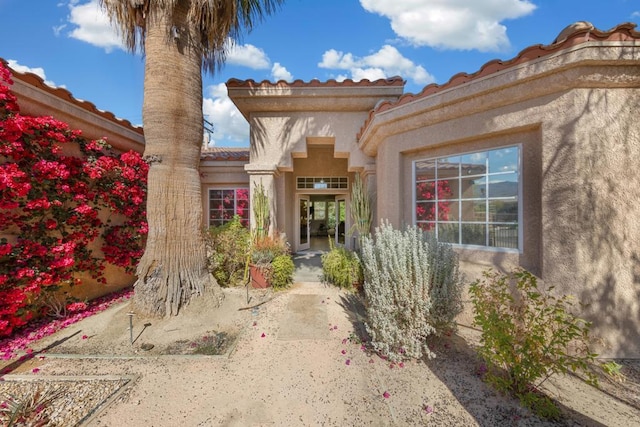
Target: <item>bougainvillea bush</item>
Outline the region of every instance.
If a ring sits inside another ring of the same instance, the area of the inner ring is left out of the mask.
[[[9,70],[0,61],[0,337],[8,335],[37,315],[47,314],[46,296],[64,285],[79,284],[73,273],[86,272],[99,283],[106,283],[103,271],[107,263],[122,267],[132,272],[142,252],[147,229],[144,207],[148,166],[136,152],[130,152],[119,155],[113,152],[105,141],[84,139],[80,131],[70,129],[68,125],[51,117],[21,116],[16,97],[10,92],[11,78]]]

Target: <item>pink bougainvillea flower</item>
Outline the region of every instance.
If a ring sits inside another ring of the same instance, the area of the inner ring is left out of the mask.
[[[32,373],[37,373],[41,370],[38,368],[33,368],[32,371]]]
[[[342,343],[343,345],[347,343],[348,339],[346,338],[345,337],[342,341]]]
[[[361,351],[365,351],[366,349],[366,345],[364,344],[363,343],[360,347]]]
[[[83,335],[81,338],[84,340],[88,339],[88,336],[87,335]]]
[[[346,350],[344,349],[340,352],[344,355],[346,354]]]
[[[428,414],[430,414],[434,412],[434,408],[428,405],[424,405],[423,407],[424,411]]]
[[[267,334],[263,333],[261,334],[261,338],[263,338],[267,336],[265,335]]]
[[[337,324],[336,326],[335,324],[333,327],[334,330],[337,330],[338,328]]]
[[[381,395],[386,399],[388,399],[390,397],[390,393],[387,391],[386,391]]]
[[[351,360],[349,359],[348,358],[345,362],[346,365],[350,365],[351,364]]]
[[[404,368],[404,366],[405,366],[403,362],[399,362],[401,363],[398,363],[398,365],[400,368]]]

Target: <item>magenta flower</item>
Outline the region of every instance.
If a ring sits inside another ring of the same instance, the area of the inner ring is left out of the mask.
[[[404,364],[405,363],[401,362],[397,365],[401,368],[404,368]]]
[[[350,365],[351,363],[350,359],[347,359],[345,362],[346,365]]]
[[[87,335],[83,335],[82,338],[84,340],[88,339],[88,336]]]
[[[348,339],[346,338],[345,337],[342,341],[342,343],[343,345],[347,343]]]
[[[429,414],[433,413],[434,411],[433,407],[432,407],[428,405],[424,405],[423,408],[426,413]]]
[[[37,373],[41,370],[38,368],[33,368],[32,371],[32,373]]]
[[[261,338],[263,338],[267,336],[265,335],[267,334],[263,333],[261,334]]]
[[[387,391],[386,390],[383,394],[383,396],[386,400],[387,399],[390,397],[390,393]]]
[[[340,352],[344,355],[346,354],[346,350],[344,349]]]

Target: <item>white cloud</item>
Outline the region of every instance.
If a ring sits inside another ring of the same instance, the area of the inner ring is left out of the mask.
[[[324,53],[322,59],[318,66],[322,68],[332,69],[347,70],[351,73],[353,80],[360,80],[365,79],[374,80],[391,77],[399,75],[406,79],[412,80],[415,84],[424,85],[431,83],[435,81],[434,77],[430,74],[421,66],[414,63],[409,59],[405,57],[394,47],[389,45],[385,45],[377,52],[371,55],[359,58],[350,53],[344,53],[332,49]]]
[[[631,17],[636,18],[640,17],[640,11],[636,11],[632,13],[631,16]]]
[[[38,76],[43,79],[44,83],[51,87],[65,87],[63,86],[57,86],[53,81],[47,80],[44,69],[40,67],[36,67],[34,68],[26,66],[19,64],[16,60],[8,59],[7,62],[10,67],[14,70],[21,73],[32,73]]]
[[[116,49],[126,50],[120,36],[114,26],[112,26],[108,17],[98,4],[97,0],[92,0],[87,3],[78,4],[77,0],[69,3],[70,14],[68,20],[75,27],[69,34],[70,37],[86,42],[90,44],[104,49],[108,53]]]
[[[506,34],[506,27],[500,23],[507,19],[515,19],[529,14],[537,7],[529,0],[393,0],[359,0],[365,10],[388,18],[391,22],[391,27],[398,36],[417,46],[427,46],[462,50],[477,49],[481,51],[499,51],[509,47],[509,41]]]
[[[226,62],[228,64],[238,65],[248,67],[254,69],[268,69],[270,66],[270,60],[263,50],[250,44],[240,45],[235,44],[233,41],[230,41],[231,45],[227,53]]]
[[[209,145],[216,145],[217,141],[225,141],[225,146],[230,146],[229,141],[236,142],[236,145],[248,145],[249,137],[249,124],[233,103],[228,96],[226,85],[223,83],[208,87],[209,96],[205,96],[203,103],[203,112],[206,119],[213,124],[214,131],[211,137]]]
[[[287,82],[293,82],[293,75],[283,66],[279,63],[275,62],[271,70],[271,75],[272,73],[273,80],[278,81],[283,80]]]

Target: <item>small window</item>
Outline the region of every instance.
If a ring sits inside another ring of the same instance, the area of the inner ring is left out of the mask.
[[[220,226],[232,220],[235,215],[239,216],[242,224],[248,227],[250,211],[249,208],[249,188],[237,188],[233,189],[209,189],[209,226]]]
[[[509,249],[520,249],[521,192],[520,179],[520,146],[512,146],[498,149],[437,158],[414,161],[414,222],[423,229],[434,232],[440,241],[454,244]]]
[[[348,177],[297,177],[297,189],[348,189]]]

